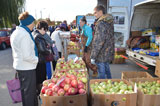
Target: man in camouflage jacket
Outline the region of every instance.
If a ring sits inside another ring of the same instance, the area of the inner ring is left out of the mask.
[[[94,14],[97,19],[96,25],[95,28],[95,33],[92,44],[91,57],[91,61],[93,65],[95,62],[98,68],[98,77],[102,79],[105,79],[107,74],[107,78],[111,79],[112,78],[111,75],[109,64],[114,58],[114,32],[113,19],[112,15],[106,14],[105,16],[105,10],[103,6],[99,5],[100,6],[95,7],[94,11],[96,12]]]

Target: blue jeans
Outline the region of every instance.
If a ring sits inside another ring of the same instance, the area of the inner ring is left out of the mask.
[[[50,79],[51,79],[52,75],[52,71],[50,62],[46,62],[46,66],[47,78]]]
[[[98,78],[101,79],[106,79],[106,75],[107,77],[107,79],[111,79],[112,78],[110,70],[110,67],[108,63],[107,62],[103,63],[99,62],[96,62],[96,64],[98,68]]]

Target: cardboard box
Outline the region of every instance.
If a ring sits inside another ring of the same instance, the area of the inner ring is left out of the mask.
[[[160,95],[147,95],[140,91],[142,90],[138,89],[137,104],[137,106],[160,106]],[[148,81],[155,81],[160,79],[156,78],[136,78],[134,79],[130,79],[130,81],[133,85],[135,81],[136,82],[140,82],[139,81],[143,82]]]
[[[93,94],[91,88],[90,89],[90,98],[92,106],[136,106],[137,94],[138,93],[126,94]],[[95,80],[90,80],[90,85],[94,83],[94,82],[98,82],[107,81],[107,79],[93,79]],[[112,80],[112,81],[116,81],[121,82],[119,81],[123,81],[127,84],[130,85],[132,84],[127,81],[128,80],[113,79]],[[126,101],[123,100],[123,98],[126,98]]]
[[[40,96],[42,100],[42,105],[40,106],[88,106],[87,98],[87,94],[83,94],[85,95],[81,95],[67,96],[46,96],[40,95]]]
[[[40,94],[40,97],[42,101],[42,105],[40,106],[88,106],[88,84],[90,82],[87,82],[86,87],[86,91],[87,93],[85,94],[81,94],[69,96],[45,96],[42,94]]]
[[[144,29],[142,33],[143,36],[150,35],[155,35],[156,34],[156,30],[154,29]]]
[[[123,58],[116,58],[118,59],[114,59],[113,64],[121,64],[125,63],[125,59]]]
[[[157,59],[156,64],[155,75],[158,75],[156,76],[160,77],[160,59]]]
[[[142,36],[142,32],[140,31],[132,31],[131,33],[132,37],[138,36]]]
[[[67,49],[67,53],[68,55],[71,54],[76,54],[79,58],[80,56],[80,49],[76,50],[71,49]]]
[[[130,80],[128,79],[137,78],[153,78],[149,73],[145,72],[139,72],[133,71],[130,71],[126,72],[122,72],[121,77],[121,79]]]
[[[126,55],[126,49],[124,48],[115,48],[115,55]]]

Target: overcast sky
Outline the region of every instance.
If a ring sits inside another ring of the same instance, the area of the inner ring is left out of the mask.
[[[42,17],[45,18],[50,17],[52,21],[53,20],[57,20],[55,21],[62,20],[68,20],[66,21],[70,22],[75,19],[76,15],[86,15],[88,13],[93,13],[93,9],[97,4],[97,0],[26,0],[26,11],[27,11],[34,16],[40,19],[41,15],[40,11],[42,11]]]

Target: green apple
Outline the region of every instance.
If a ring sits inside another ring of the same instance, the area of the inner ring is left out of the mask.
[[[74,69],[76,67],[73,65],[71,65],[71,69]]]
[[[128,86],[128,90],[133,90],[133,88],[130,84],[130,86]]]
[[[82,77],[81,80],[83,83],[87,83],[87,78],[86,77]]]
[[[121,99],[124,101],[128,100],[124,97],[124,98]]]
[[[109,83],[107,84],[112,84],[112,81],[110,80],[106,81]]]

